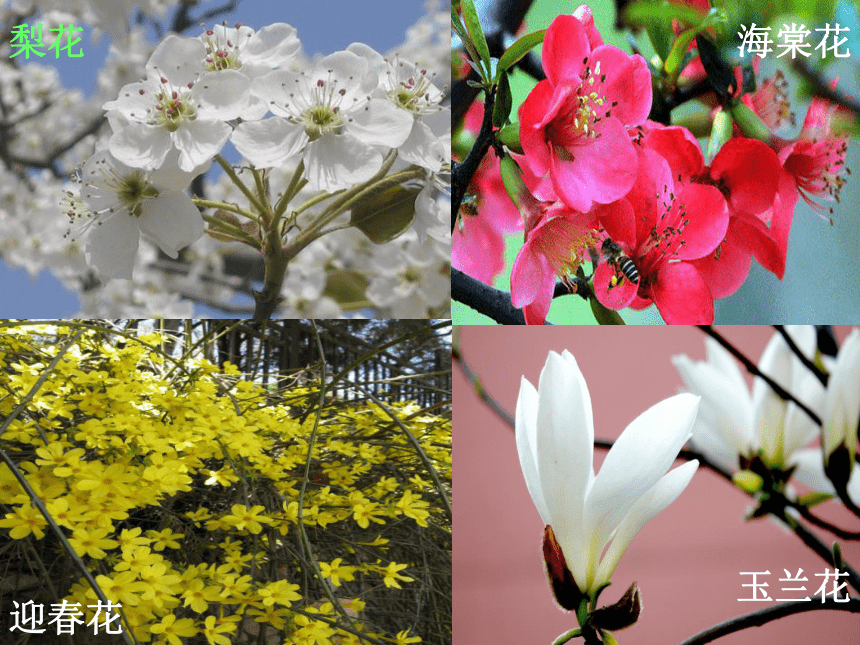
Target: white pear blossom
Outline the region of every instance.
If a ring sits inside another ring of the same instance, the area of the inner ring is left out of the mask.
[[[516,411],[516,437],[521,466],[529,492],[545,525],[551,526],[575,581],[582,592],[591,595],[608,581],[619,560],[637,532],[681,494],[697,469],[698,461],[692,461],[668,472],[679,451],[690,436],[700,398],[689,394],[681,394],[658,403],[635,419],[615,442],[596,477],[593,466],[594,434],[591,401],[585,381],[573,356],[565,350],[561,355],[551,351],[540,377],[538,390],[523,376]]]
[[[101,151],[92,156],[84,166],[81,198],[95,217],[86,224],[90,230],[86,250],[89,263],[106,277],[131,278],[141,233],[155,242],[163,252],[173,258],[177,257],[180,249],[190,244],[202,235],[204,228],[200,213],[181,188],[192,178],[172,166],[150,173],[128,166],[112,157],[108,151]]]
[[[339,51],[323,58],[308,72],[301,74],[288,71],[275,71],[254,80],[252,90],[257,96],[264,97],[271,112],[277,116],[258,122],[246,122],[236,126],[231,139],[238,150],[252,163],[261,167],[272,167],[285,162],[294,155],[302,154],[310,189],[334,191],[367,181],[381,168],[383,157],[377,147],[396,148],[406,140],[412,128],[412,117],[388,101],[368,96],[377,86],[379,79],[366,60],[349,51]]]
[[[206,53],[203,42],[169,35],[154,51],[148,63],[146,80],[124,86],[117,99],[103,104],[113,132],[108,147],[115,158],[132,167],[153,170],[160,167],[171,150],[179,151],[179,168],[189,173],[209,160],[221,150],[231,133],[231,127],[221,120],[220,107],[231,104],[236,93],[247,92],[250,82],[248,78],[235,71],[219,74],[217,87],[203,87],[197,83]],[[201,102],[202,90],[207,90],[207,102]]]
[[[767,466],[784,470],[794,465],[792,455],[816,436],[819,427],[795,403],[782,400],[763,379],[756,378],[750,393],[734,358],[712,338],[706,340],[707,362],[697,362],[682,354],[672,359],[689,391],[702,397],[700,412],[693,430],[692,444],[710,459],[729,471],[739,470],[739,458],[751,459],[759,455]],[[775,334],[766,347],[758,366],[761,372],[769,376],[814,411],[820,410],[824,389],[820,382],[798,359],[780,334]],[[812,326],[790,326],[786,329],[805,357],[812,359],[815,351],[815,332]]]
[[[450,155],[446,156],[446,140],[450,143],[450,110],[444,110],[440,104],[444,94],[432,81],[432,74],[428,74],[428,70],[417,64],[404,61],[398,56],[390,61],[370,47],[362,43],[353,43],[346,49],[368,60],[381,81],[374,94],[386,99],[413,118],[412,127],[408,137],[398,148],[399,157],[405,161],[438,172]],[[434,133],[428,120],[440,114],[446,127],[447,139]]]

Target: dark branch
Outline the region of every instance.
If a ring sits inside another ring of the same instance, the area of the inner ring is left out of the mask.
[[[816,365],[805,356],[788,333],[783,325],[774,325],[774,327],[781,335],[791,350],[804,366],[811,371],[816,378],[826,387],[828,382],[828,375],[825,373]]]
[[[817,425],[821,426],[822,422],[819,416],[771,378],[760,371],[757,366],[753,363],[730,343],[720,334],[709,325],[698,325],[699,328],[715,340],[725,349],[731,353],[735,358],[739,360],[750,373],[764,380],[773,390],[778,396],[784,400],[792,402],[805,412]]]
[[[452,194],[451,229],[453,233],[461,203],[470,182],[493,141],[493,132],[492,117],[494,101],[494,89],[487,93],[482,124],[475,143],[465,160],[459,164],[453,164],[452,171]]]
[[[480,313],[489,317],[499,324],[516,325],[525,325],[525,320],[522,311],[513,307],[510,294],[490,286],[474,278],[455,268],[451,268],[452,299],[467,305]]]
[[[700,645],[711,642],[729,634],[737,632],[748,628],[761,626],[767,623],[787,616],[811,611],[824,610],[839,610],[854,613],[860,613],[860,597],[852,597],[846,602],[839,602],[830,598],[822,602],[812,600],[806,601],[782,602],[748,614],[734,618],[710,628],[684,641],[681,645]]]
[[[792,62],[792,67],[797,73],[811,84],[813,92],[816,96],[826,99],[851,111],[855,117],[860,117],[860,104],[854,99],[830,87],[827,81],[818,73],[810,68],[804,61],[799,59]]]

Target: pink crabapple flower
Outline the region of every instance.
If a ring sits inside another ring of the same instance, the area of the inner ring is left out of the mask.
[[[622,300],[612,293],[615,287],[612,281],[615,272],[606,264],[600,263],[595,271],[594,282],[595,295],[601,303],[616,310],[627,305],[642,309],[653,301],[667,324],[711,323],[713,319],[713,297],[706,281],[691,262],[712,253],[725,236],[729,215],[725,199],[716,187],[692,183],[675,185],[668,162],[659,154],[650,148],[640,148],[639,172],[636,182],[628,195],[617,204],[595,210],[609,237],[627,251],[639,271],[638,289],[627,289]]]
[[[506,192],[500,173],[500,163],[497,155],[489,154],[483,158],[469,185],[475,201],[461,208],[460,225],[454,231],[452,239],[452,266],[488,284],[492,284],[495,277],[504,270],[504,233],[522,230],[523,222],[519,211]],[[466,113],[464,124],[466,129],[474,133],[478,133],[483,115],[483,104],[475,101]]]
[[[513,265],[511,277],[511,294],[513,306],[523,310],[526,324],[543,324],[549,311],[553,295],[556,276],[564,276],[573,273],[580,264],[579,249],[584,249],[593,235],[590,231],[594,222],[593,217],[574,211],[561,202],[540,202],[526,192],[521,198],[521,206],[526,216],[525,243],[518,253]]]
[[[171,149],[179,152],[179,169],[190,172],[208,161],[221,150],[231,133],[231,127],[222,121],[217,108],[210,102],[220,97],[226,104],[237,93],[246,92],[250,81],[240,73],[221,76],[217,92],[210,92],[206,103],[201,100],[202,87],[197,81],[206,52],[203,44],[199,40],[183,38],[170,34],[154,51],[148,63],[146,80],[123,86],[117,99],[103,104],[113,133],[109,141],[110,151],[117,159],[130,166],[150,170],[160,168]]]
[[[541,178],[549,173],[554,191],[569,207],[586,213],[594,203],[606,204],[624,196],[635,181],[637,157],[626,128],[643,123],[650,112],[652,95],[651,78],[645,60],[639,55],[630,56],[610,45],[591,46],[596,39],[576,16],[561,15],[555,18],[546,32],[543,47],[543,63],[547,78],[539,82],[526,98],[520,109],[520,138],[531,172]],[[538,199],[549,200],[549,195],[537,194]]]
[[[848,137],[835,135],[833,127],[835,117],[846,112],[845,108],[832,104],[825,99],[815,98],[810,103],[798,140],[786,141],[774,137],[773,141],[783,168],[795,182],[798,193],[810,207],[818,213],[823,213],[825,207],[812,198],[839,201],[839,194],[845,182],[842,171],[851,172],[843,165],[847,151]]]
[[[643,145],[656,151],[669,162],[673,178],[677,178],[676,193],[681,186],[690,182],[716,186],[724,196],[729,206],[730,219],[725,238],[712,253],[700,259],[691,261],[705,280],[715,299],[725,297],[735,292],[747,277],[753,255],[766,268],[781,278],[784,268],[787,245],[787,227],[790,223],[790,212],[787,222],[783,210],[777,209],[774,215],[765,211],[780,204],[775,194],[779,163],[772,150],[759,141],[738,137],[729,140],[720,150],[709,168],[704,165],[704,158],[698,142],[686,128],[675,126],[665,127],[649,121],[644,129]]]

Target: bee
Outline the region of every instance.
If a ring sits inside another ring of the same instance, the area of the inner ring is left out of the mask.
[[[478,197],[476,193],[469,191],[467,191],[463,197],[460,208],[460,216],[457,221],[458,227],[460,234],[465,234],[465,223],[464,216],[474,217],[478,215]]]
[[[639,274],[636,266],[632,260],[626,255],[620,245],[606,237],[601,246],[601,252],[606,261],[613,266],[615,270],[621,272],[631,283],[638,284],[639,280]]]

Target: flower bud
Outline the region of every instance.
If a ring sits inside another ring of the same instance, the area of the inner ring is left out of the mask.
[[[750,470],[741,470],[732,475],[732,480],[735,486],[746,493],[753,494],[761,491],[764,482],[762,476]]]
[[[826,460],[824,469],[826,475],[832,482],[836,491],[845,491],[851,474],[852,464],[851,456],[844,442],[835,447]]]
[[[568,567],[560,545],[557,541],[551,526],[547,525],[544,532],[543,547],[543,552],[549,579],[555,597],[560,606],[567,610],[576,610],[584,596],[578,587]]]
[[[620,599],[613,605],[602,607],[593,612],[590,619],[590,624],[601,630],[616,631],[633,625],[639,618],[642,608],[641,593],[635,581]]]
[[[707,156],[711,161],[726,141],[731,138],[733,133],[732,122],[732,116],[722,108],[718,108],[715,115],[712,126],[708,145]]]
[[[771,139],[771,134],[769,129],[759,116],[750,108],[742,102],[738,102],[730,108],[732,116],[743,134],[750,138],[757,139],[765,143],[769,143]]]

